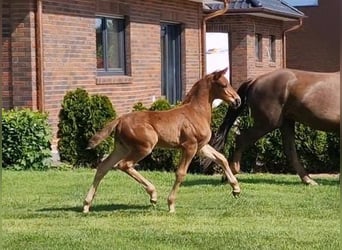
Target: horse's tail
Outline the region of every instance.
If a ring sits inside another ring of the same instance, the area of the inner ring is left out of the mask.
[[[254,81],[253,79],[249,79],[241,84],[237,92],[241,99],[241,103],[239,107],[235,109],[229,106],[223,121],[219,127],[216,133],[212,136],[210,141],[209,144],[214,147],[217,151],[222,151],[227,140],[227,136],[229,131],[233,125],[238,116],[242,113],[247,104],[247,97],[249,88]],[[204,169],[208,168],[211,163],[211,159],[205,158],[202,162]]]
[[[110,136],[113,131],[114,131],[116,127],[119,122],[119,118],[118,118],[106,124],[104,128],[103,128],[92,136],[89,141],[87,149],[91,149],[96,147],[98,145],[109,136]]]
[[[232,126],[237,118],[242,112],[246,106],[247,104],[247,96],[249,88],[254,81],[252,80],[254,79],[249,79],[241,84],[237,92],[241,99],[241,102],[240,106],[236,109],[229,107],[227,111],[224,119],[222,123],[219,127],[217,131],[211,141],[211,145],[218,151],[222,151],[227,139],[227,135]]]

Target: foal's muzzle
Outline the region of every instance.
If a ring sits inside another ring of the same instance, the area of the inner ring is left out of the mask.
[[[241,100],[238,96],[238,98],[236,98],[232,104],[233,108],[235,108],[235,109],[239,107],[241,104]]]

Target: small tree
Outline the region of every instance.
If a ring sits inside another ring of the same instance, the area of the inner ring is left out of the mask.
[[[61,160],[72,164],[76,166],[94,166],[108,153],[113,149],[114,141],[113,137],[108,138],[96,148],[91,150],[86,150],[89,139],[92,135],[99,130],[109,121],[116,117],[116,113],[108,97],[99,95],[89,96],[85,90],[81,89],[75,89],[77,90],[68,92],[65,96],[62,103],[62,108],[59,115],[58,131],[57,135],[59,139],[58,144],[58,148]]]

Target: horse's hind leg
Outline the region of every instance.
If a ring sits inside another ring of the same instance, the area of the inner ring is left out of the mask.
[[[242,155],[242,154],[247,148],[248,147],[254,143],[263,136],[269,132],[275,129],[275,127],[273,126],[268,125],[264,123],[265,124],[261,125],[255,124],[254,127],[242,131],[240,135],[236,136],[235,148],[230,166],[233,173],[236,174],[240,172],[240,163]]]
[[[97,167],[96,173],[92,184],[84,201],[84,205],[83,210],[84,213],[88,213],[91,205],[92,201],[94,198],[97,188],[99,184],[102,179],[115,164],[122,159],[122,158],[126,153],[124,148],[119,145],[121,144],[117,144],[115,150],[105,159],[100,163]]]
[[[227,160],[224,156],[224,155],[215,150],[213,147],[208,144],[201,148],[199,152],[200,155],[203,156],[207,157],[213,161],[217,164],[220,165],[223,170],[228,181],[232,187],[233,189],[233,195],[235,196],[239,195],[241,191],[238,182],[236,178],[233,174],[230,168]]]
[[[284,151],[285,154],[289,164],[293,166],[297,173],[300,177],[303,183],[311,185],[317,185],[317,184],[314,180],[310,178],[306,171],[298,159],[297,152],[295,146],[295,125],[294,121],[286,120],[283,124],[281,128],[280,127],[282,136]]]

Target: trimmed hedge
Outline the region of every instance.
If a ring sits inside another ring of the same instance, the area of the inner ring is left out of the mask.
[[[5,111],[7,110],[2,109],[2,167],[7,169],[24,170],[32,169],[33,170],[47,170],[51,165],[51,147],[50,142],[52,138],[52,130],[48,123],[48,118],[47,114],[27,109],[16,109]]]
[[[116,117],[116,113],[108,97],[99,95],[89,95],[86,90],[78,88],[74,91],[69,91],[64,97],[62,104],[62,108],[59,114],[59,120],[57,136],[59,138],[58,147],[61,161],[69,163],[77,167],[94,167],[100,162],[102,158],[112,150],[114,146],[114,138],[110,137],[94,149],[88,150],[86,149],[89,140],[92,135],[99,130],[109,121]]]

